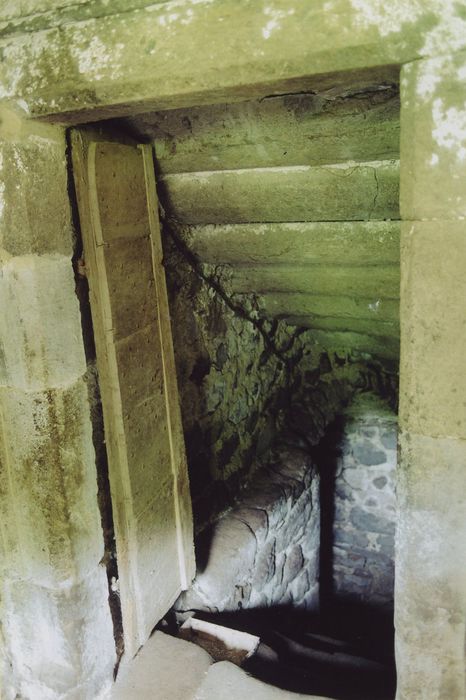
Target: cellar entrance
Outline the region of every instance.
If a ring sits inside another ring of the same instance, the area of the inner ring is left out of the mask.
[[[242,665],[255,676],[288,690],[337,698],[394,698],[395,688],[393,629],[395,494],[399,336],[399,102],[397,76],[366,74],[358,82],[237,103],[143,114],[112,123],[113,128],[154,146],[164,259],[194,515],[197,573],[192,585],[177,601],[162,627],[183,636],[191,616],[255,635],[262,641],[256,653]]]
[[[356,392],[314,447],[315,435],[309,434],[308,444],[292,430],[284,430],[264,457],[248,487],[237,498],[232,508],[199,536],[197,542],[198,574],[191,589],[176,602],[171,632],[198,643],[220,660],[225,658],[241,664],[253,676],[293,692],[349,700],[365,698],[388,700],[395,694],[394,636],[393,620],[395,500],[394,483],[396,464],[397,419],[388,402],[369,390]],[[238,656],[191,630],[191,617],[254,635],[260,642],[252,657]]]
[[[362,623],[361,610],[390,610],[391,489],[381,425],[363,427],[356,416],[358,401],[382,401],[399,415],[395,595],[397,698],[465,696],[465,447],[464,298],[466,294],[465,180],[465,17],[458,3],[405,1],[388,8],[381,2],[238,2],[234,0],[28,0],[3,3],[1,10],[0,131],[0,501],[1,557],[0,682],[4,698],[97,698],[108,693],[125,636],[125,660],[138,661],[156,638],[156,686],[170,655],[176,663],[169,681],[184,679],[180,640],[159,631],[140,646],[173,603],[178,617],[201,609],[221,586],[205,590],[205,578],[231,538],[225,534],[225,519],[234,520],[246,581],[222,597],[233,616],[294,607],[300,621],[316,606],[326,628],[307,633],[354,648],[343,629]],[[89,308],[90,262],[83,253],[73,191],[72,126],[84,134],[86,122],[100,122],[101,143],[127,145],[134,156],[156,160],[150,168],[104,167],[97,178],[96,160],[82,172],[102,224],[118,213],[123,227],[110,225],[96,241],[104,290],[126,295],[116,327],[111,309],[102,327],[109,341],[96,351],[100,328],[91,326]],[[225,699],[277,697],[289,692],[261,684],[235,665],[216,663],[190,694]],[[247,580],[261,539],[269,546],[253,574],[266,585]],[[113,362],[110,402],[98,363]],[[108,477],[115,483],[115,463],[125,467],[117,494],[110,494]],[[100,403],[119,411],[110,434]],[[98,178],[108,196],[106,210],[94,193]],[[166,275],[169,300],[157,305]],[[353,440],[355,424],[370,434]],[[193,528],[198,549],[196,578],[193,551]],[[291,540],[282,536],[285,521],[291,526]]]

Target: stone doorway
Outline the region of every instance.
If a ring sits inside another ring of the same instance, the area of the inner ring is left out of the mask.
[[[464,698],[465,573],[461,565],[464,540],[464,330],[463,315],[465,242],[464,231],[464,14],[457,3],[406,1],[389,14],[381,7],[362,2],[314,4],[298,0],[290,7],[279,0],[262,5],[227,0],[150,3],[146,0],[111,3],[48,0],[44,6],[32,1],[0,8],[2,64],[0,70],[2,174],[1,203],[1,288],[6,312],[2,317],[1,412],[2,590],[2,666],[11,697],[47,691],[53,698],[74,694],[94,698],[109,684],[115,658],[102,557],[104,550],[95,493],[95,451],[92,439],[92,363],[87,362],[91,341],[80,325],[71,260],[77,251],[67,189],[65,124],[189,109],[193,111],[181,125],[187,148],[203,122],[197,106],[246,104],[253,118],[245,132],[231,108],[220,110],[215,121],[225,132],[236,124],[255,157],[290,153],[279,139],[255,150],[257,112],[291,96],[290,108],[297,120],[303,103],[319,108],[318,94],[376,76],[375,83],[401,84],[401,330],[396,600],[398,698]],[[285,386],[298,389],[295,359],[326,406],[347,387],[387,389],[398,369],[397,344],[386,340],[368,349],[362,322],[349,343],[369,373],[348,358],[341,328],[309,327],[302,320],[329,314],[329,275],[313,274],[313,283],[320,285],[319,306],[283,305],[283,289],[264,289],[262,305],[237,304],[237,295],[250,295],[269,280],[256,257],[258,236],[239,237],[226,221],[189,220],[195,201],[202,216],[215,214],[220,192],[224,211],[241,218],[246,204],[263,212],[268,201],[273,220],[259,219],[261,233],[277,239],[276,224],[286,223],[287,240],[302,240],[302,223],[285,217],[297,205],[306,224],[328,198],[292,197],[298,186],[324,193],[326,180],[339,183],[339,206],[359,203],[346,195],[356,177],[358,193],[373,194],[365,216],[379,215],[394,168],[333,168],[321,163],[311,172],[298,161],[281,197],[275,166],[231,163],[224,174],[193,179],[181,146],[181,169],[161,176],[161,188],[178,210],[178,223],[167,205],[167,270],[171,264],[172,314],[186,320],[175,329],[192,329],[190,351],[177,363],[185,392],[185,431],[192,464],[194,514],[200,530],[211,513],[222,513],[260,453],[265,454],[281,415],[293,415],[299,426],[303,411],[291,409]],[[223,335],[240,339],[245,352],[228,356],[229,343],[214,341]],[[375,270],[353,279],[339,277],[339,284],[366,284]],[[167,140],[158,139],[174,157],[178,146],[169,127]],[[195,227],[209,227],[211,247],[206,251]],[[313,430],[321,433],[329,417],[314,415]],[[246,421],[252,440],[238,440],[238,426]],[[237,143],[230,139],[222,156],[238,155]],[[184,269],[190,270],[188,285],[179,284],[176,273]],[[267,389],[270,375],[280,390],[272,399]],[[223,400],[244,390],[249,398],[241,402]],[[49,648],[42,645],[43,630],[52,630]],[[308,253],[298,242],[299,267]],[[337,207],[325,233],[336,229]],[[303,334],[288,329],[305,328],[313,342],[307,343]],[[335,337],[329,351],[324,340],[332,329]],[[339,127],[337,143],[345,143],[345,130]],[[316,226],[304,227],[315,243]],[[238,261],[252,254],[247,271]],[[351,319],[359,305],[347,302]],[[252,223],[249,214],[232,226]],[[189,257],[186,234],[197,257]],[[363,149],[369,144],[361,137],[354,145]],[[181,331],[179,348],[189,347]],[[205,162],[200,173],[216,169]],[[100,653],[88,655],[88,643]]]

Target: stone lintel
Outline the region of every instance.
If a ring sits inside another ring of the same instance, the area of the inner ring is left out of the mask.
[[[398,0],[388,9],[380,3],[333,1],[318,0],[310,7],[307,1],[270,0],[264,7],[251,0],[240,3],[235,0],[197,0],[193,2],[160,3],[128,12],[68,23],[38,32],[6,35],[1,42],[3,61],[0,76],[0,98],[18,102],[33,115],[77,122],[144,111],[235,100],[315,88],[317,84],[335,86],[337,73],[352,71],[352,83],[361,81],[360,69],[380,68],[382,73],[389,67],[444,52],[446,42],[456,50],[466,47],[466,22],[457,4],[436,0],[414,1]]]

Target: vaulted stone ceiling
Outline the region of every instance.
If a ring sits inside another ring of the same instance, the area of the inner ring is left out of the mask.
[[[305,91],[246,102],[141,114],[124,122],[137,136],[155,142],[160,198],[171,227],[183,240],[201,263],[214,266],[223,284],[235,295],[256,295],[259,314],[270,319],[281,318],[291,324],[313,329],[316,341],[327,348],[353,350],[381,358],[398,359],[399,347],[399,101],[397,85],[387,83],[330,89],[317,93]]]

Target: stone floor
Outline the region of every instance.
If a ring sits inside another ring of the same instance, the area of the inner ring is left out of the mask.
[[[120,670],[119,676],[109,700],[308,700],[318,700],[317,696],[297,694],[268,685],[251,677],[239,667],[225,661],[215,663],[205,651],[196,645],[156,631],[133,661]],[[320,700],[326,700],[320,696]]]

